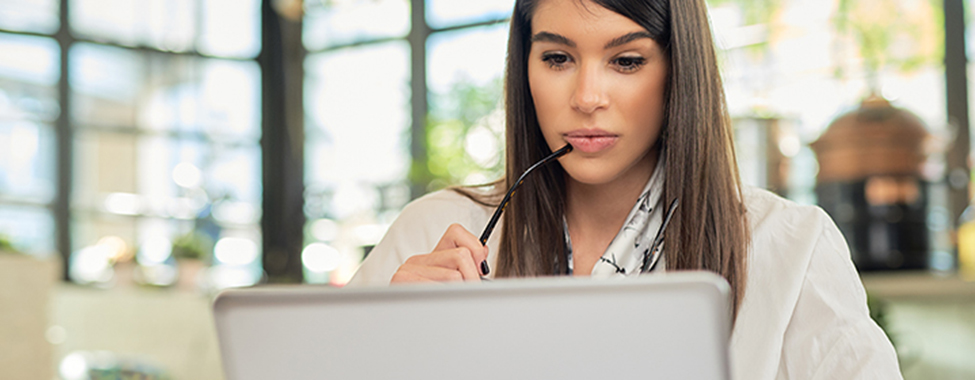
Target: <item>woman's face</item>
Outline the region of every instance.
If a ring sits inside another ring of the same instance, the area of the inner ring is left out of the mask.
[[[646,181],[656,162],[656,152],[650,152],[659,136],[663,119],[664,91],[669,71],[667,58],[648,32],[633,21],[587,0],[542,0],[536,8],[532,20],[532,40],[528,63],[529,84],[541,129],[548,145],[554,151],[568,143],[574,146],[573,152],[559,160],[572,180],[591,185],[606,184],[626,177]]]

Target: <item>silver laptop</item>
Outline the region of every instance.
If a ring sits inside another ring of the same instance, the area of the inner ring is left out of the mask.
[[[729,287],[721,277],[701,271],[605,280],[562,278],[499,280],[478,284],[407,285],[377,288],[332,289],[303,286],[229,290],[217,296],[213,308],[225,373],[228,380],[312,379],[729,379],[728,346],[730,331]]]

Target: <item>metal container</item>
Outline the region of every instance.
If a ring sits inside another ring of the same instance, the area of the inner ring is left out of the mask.
[[[920,169],[925,159],[924,144],[929,135],[922,121],[910,111],[894,107],[883,98],[871,97],[863,101],[858,109],[838,117],[811,147],[816,154],[819,165],[816,190],[819,205],[830,214],[846,238],[855,264],[860,271],[908,269],[927,269],[929,235],[926,223],[927,207],[927,183],[921,178]]]

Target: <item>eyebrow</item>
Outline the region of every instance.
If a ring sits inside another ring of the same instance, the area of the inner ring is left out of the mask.
[[[531,41],[532,43],[539,42],[550,42],[565,45],[571,47],[576,47],[575,42],[564,36],[554,33],[542,31],[532,36]],[[608,49],[624,45],[635,40],[644,38],[653,39],[653,36],[649,33],[645,31],[640,31],[636,32],[632,32],[616,38],[609,42],[604,47],[604,49]]]
[[[569,46],[570,47],[576,47],[575,43],[564,36],[557,34],[543,31],[536,34],[531,38],[531,43],[540,42],[550,42]]]
[[[611,41],[604,46],[604,49],[608,49],[626,44],[635,40],[645,38],[653,40],[653,36],[647,32],[643,31],[633,32],[616,38]]]

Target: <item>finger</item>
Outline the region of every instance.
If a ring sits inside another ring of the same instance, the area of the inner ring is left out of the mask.
[[[460,272],[464,280],[480,280],[478,268],[479,264],[475,264],[474,258],[469,249],[462,247],[452,249],[434,252],[428,255],[423,258],[423,263],[427,265],[435,266],[454,270]]]
[[[432,283],[437,281],[429,279],[418,274],[410,271],[403,270],[399,270],[393,275],[389,284],[419,283]]]
[[[462,275],[458,270],[435,266],[424,265],[404,264],[394,275],[393,282],[451,282],[460,281],[464,279]]]
[[[481,244],[478,237],[474,235],[459,224],[452,224],[444,234],[434,251],[463,247],[468,249],[471,253],[472,257],[478,268],[480,274],[480,263],[486,260],[488,255],[488,250],[487,246]]]
[[[422,266],[434,266],[455,271],[459,273],[462,280],[475,281],[480,281],[481,277],[479,269],[480,265],[475,261],[474,256],[468,248],[461,247],[437,251],[428,254],[416,255],[409,257],[403,265]]]
[[[461,247],[459,248],[449,249],[426,254],[427,255],[418,255],[408,258],[403,266],[409,265],[424,266],[433,266],[452,270],[461,274],[461,279],[466,280],[480,280],[481,276],[479,275],[471,253],[467,248]]]

